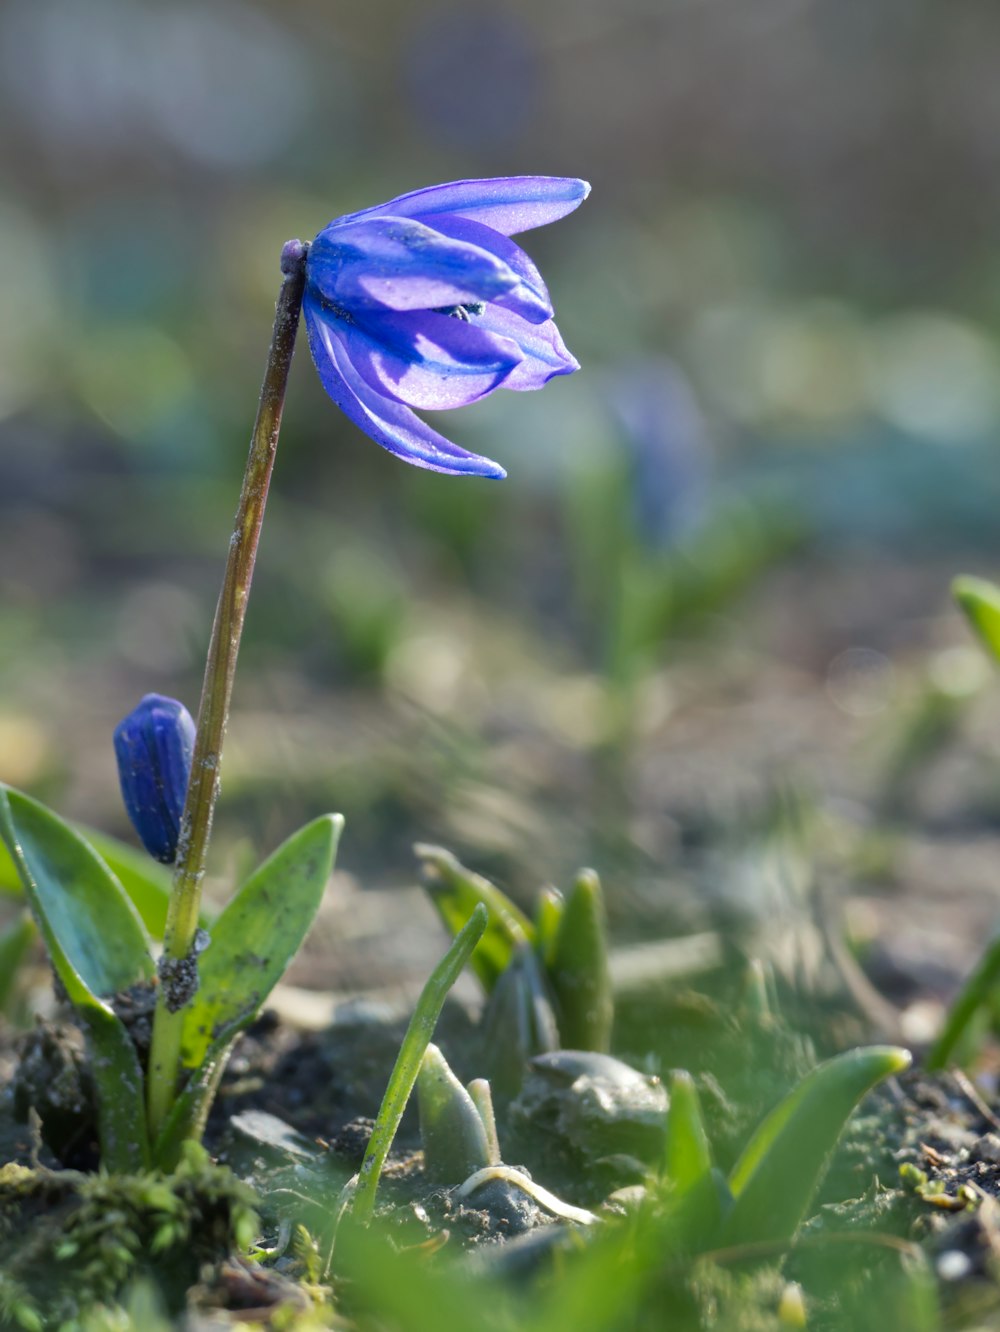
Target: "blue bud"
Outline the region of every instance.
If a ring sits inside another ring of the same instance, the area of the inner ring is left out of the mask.
[[[128,815],[146,850],[158,861],[169,865],[175,861],[181,819],[190,774],[196,726],[188,710],[179,701],[156,694],[146,694],[136,708],[118,724],[113,734],[123,801]]]

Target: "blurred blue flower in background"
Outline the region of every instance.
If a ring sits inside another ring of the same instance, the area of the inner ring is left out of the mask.
[[[411,409],[450,409],[471,403],[500,387],[528,391],[579,367],[559,336],[546,286],[534,263],[508,236],[558,220],[577,207],[590,192],[587,182],[565,178],[529,176],[453,182],[417,191],[378,206],[334,220],[319,233],[308,252],[304,309],[311,352],[325,389],[345,414],[378,443],[411,464],[441,472],[502,478],[506,473],[496,463],[461,449],[429,427]]]
[[[146,694],[135,709],[119,723],[114,732],[114,742],[123,801],[130,820],[149,854],[162,863],[170,864],[175,860],[180,825],[190,773],[195,735],[195,724],[189,712],[179,701],[157,694]]]
[[[667,359],[639,362],[616,373],[609,392],[610,406],[619,426],[627,458],[633,523],[643,545],[650,549],[664,549],[689,535],[705,518],[709,490],[711,455],[706,424],[690,383],[680,369]]]

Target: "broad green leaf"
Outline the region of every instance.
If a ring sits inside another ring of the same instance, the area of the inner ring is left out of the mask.
[[[172,1170],[187,1139],[200,1137],[235,1036],[252,1022],[300,946],[313,921],[329,878],[344,820],[339,814],[318,818],[294,834],[251,876],[214,923],[210,944],[199,960],[199,991],[185,1012],[182,1035],[182,1061],[191,1073],[155,1143],[154,1154],[158,1167]]]
[[[287,839],[248,880],[216,920],[211,930],[211,942],[199,960],[199,991],[185,1013],[182,1040],[182,1061],[187,1068],[198,1068],[211,1048],[225,1045],[252,1021],[302,944],[319,907],[332,867],[344,819],[338,815],[327,815],[313,821]]]
[[[144,1078],[135,1045],[124,1025],[108,1005],[92,997],[73,1002],[88,1039],[90,1066],[97,1093],[98,1132],[101,1150],[101,1165],[107,1171],[128,1173],[148,1169],[151,1163],[145,1106]]]
[[[136,908],[149,934],[158,941],[163,938],[172,879],[171,869],[155,861],[148,854],[109,835],[89,828],[78,826],[77,830],[91,844],[117,877]]]
[[[564,1048],[605,1052],[609,1049],[614,1010],[608,963],[605,912],[600,881],[594,870],[584,869],[579,872],[564,903],[546,970],[555,999],[560,1039]]]
[[[498,888],[488,880],[464,867],[452,853],[439,847],[418,843],[413,849],[423,865],[425,887],[449,932],[456,936],[470,918],[476,905],[482,902],[489,914],[489,923],[472,958],[471,967],[487,993],[491,992],[500,976],[510,963],[515,947],[524,940],[534,944],[536,930],[526,915]]]
[[[93,847],[118,879],[135,906],[150,936],[161,940],[164,933],[172,876],[169,868],[154,861],[144,852],[108,834],[84,825],[74,824],[75,829],[81,837]],[[0,842],[0,892],[22,894],[23,887],[15,865],[5,846]],[[201,923],[207,928],[212,917],[203,910]]]
[[[91,996],[110,996],[141,980],[151,980],[154,968],[142,922],[116,877],[89,844],[66,823],[40,803],[0,783],[0,835],[14,863],[57,972],[73,1003],[82,986]]]
[[[36,801],[0,783],[0,835],[14,863],[58,977],[89,1038],[92,1072],[97,1090],[99,1131],[103,1166],[111,1170],[139,1170],[149,1165],[142,1076],[134,1043],[104,997],[152,977],[153,965],[141,923],[120,884],[94,850],[68,825]]]
[[[960,576],[952,582],[952,593],[957,603],[965,613],[982,643],[996,662],[1000,662],[1000,587],[986,580],[971,576]]]
[[[19,968],[36,936],[36,929],[33,918],[26,909],[0,936],[0,1012],[7,1012]]]
[[[735,1201],[724,1228],[724,1242],[730,1245],[762,1241],[786,1241],[794,1235],[824,1172],[827,1160],[856,1104],[878,1082],[909,1067],[911,1053],[898,1047],[877,1046],[853,1050],[825,1062],[804,1078],[759,1126],[730,1174],[729,1184]]]

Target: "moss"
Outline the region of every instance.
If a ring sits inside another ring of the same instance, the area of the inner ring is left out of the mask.
[[[5,1254],[0,1267],[0,1329],[31,1328],[30,1313],[40,1312],[43,1326],[82,1328],[96,1306],[117,1304],[124,1291],[139,1278],[149,1278],[168,1312],[178,1310],[204,1267],[248,1247],[257,1232],[253,1193],[226,1168],[213,1164],[204,1149],[188,1143],[179,1167],[170,1177],[158,1172],[115,1176],[9,1166],[0,1169],[0,1246]]]
[[[727,1270],[708,1261],[702,1261],[695,1264],[690,1277],[690,1288],[700,1313],[699,1325],[713,1327],[720,1332],[787,1332],[787,1326],[782,1317],[782,1301],[787,1285],[775,1265],[749,1271]]]

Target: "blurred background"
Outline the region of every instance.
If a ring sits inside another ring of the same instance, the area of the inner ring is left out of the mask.
[[[443,421],[445,434],[507,467],[506,483],[440,477],[401,465],[356,431],[323,395],[302,340],[293,375],[231,721],[215,869],[228,880],[313,814],[342,809],[345,907],[413,883],[412,841],[442,842],[522,896],[590,861],[604,874],[617,938],[699,929],[722,914],[759,922],[818,877],[841,885],[851,940],[903,999],[936,974],[946,989],[997,910],[1000,856],[1000,694],[948,600],[954,573],[994,574],[1000,562],[1000,82],[1000,10],[987,0],[599,0],[439,4],[238,0],[5,0],[0,17],[0,776],[74,817],[130,839],[118,798],[110,731],[145,691],[171,693],[196,709],[204,653],[262,372],[284,240],[310,237],[335,216],[444,179],[522,173],[584,176],[594,193],[573,217],[522,239],[548,280],[561,330],[584,370],[533,395],[500,393]]]

